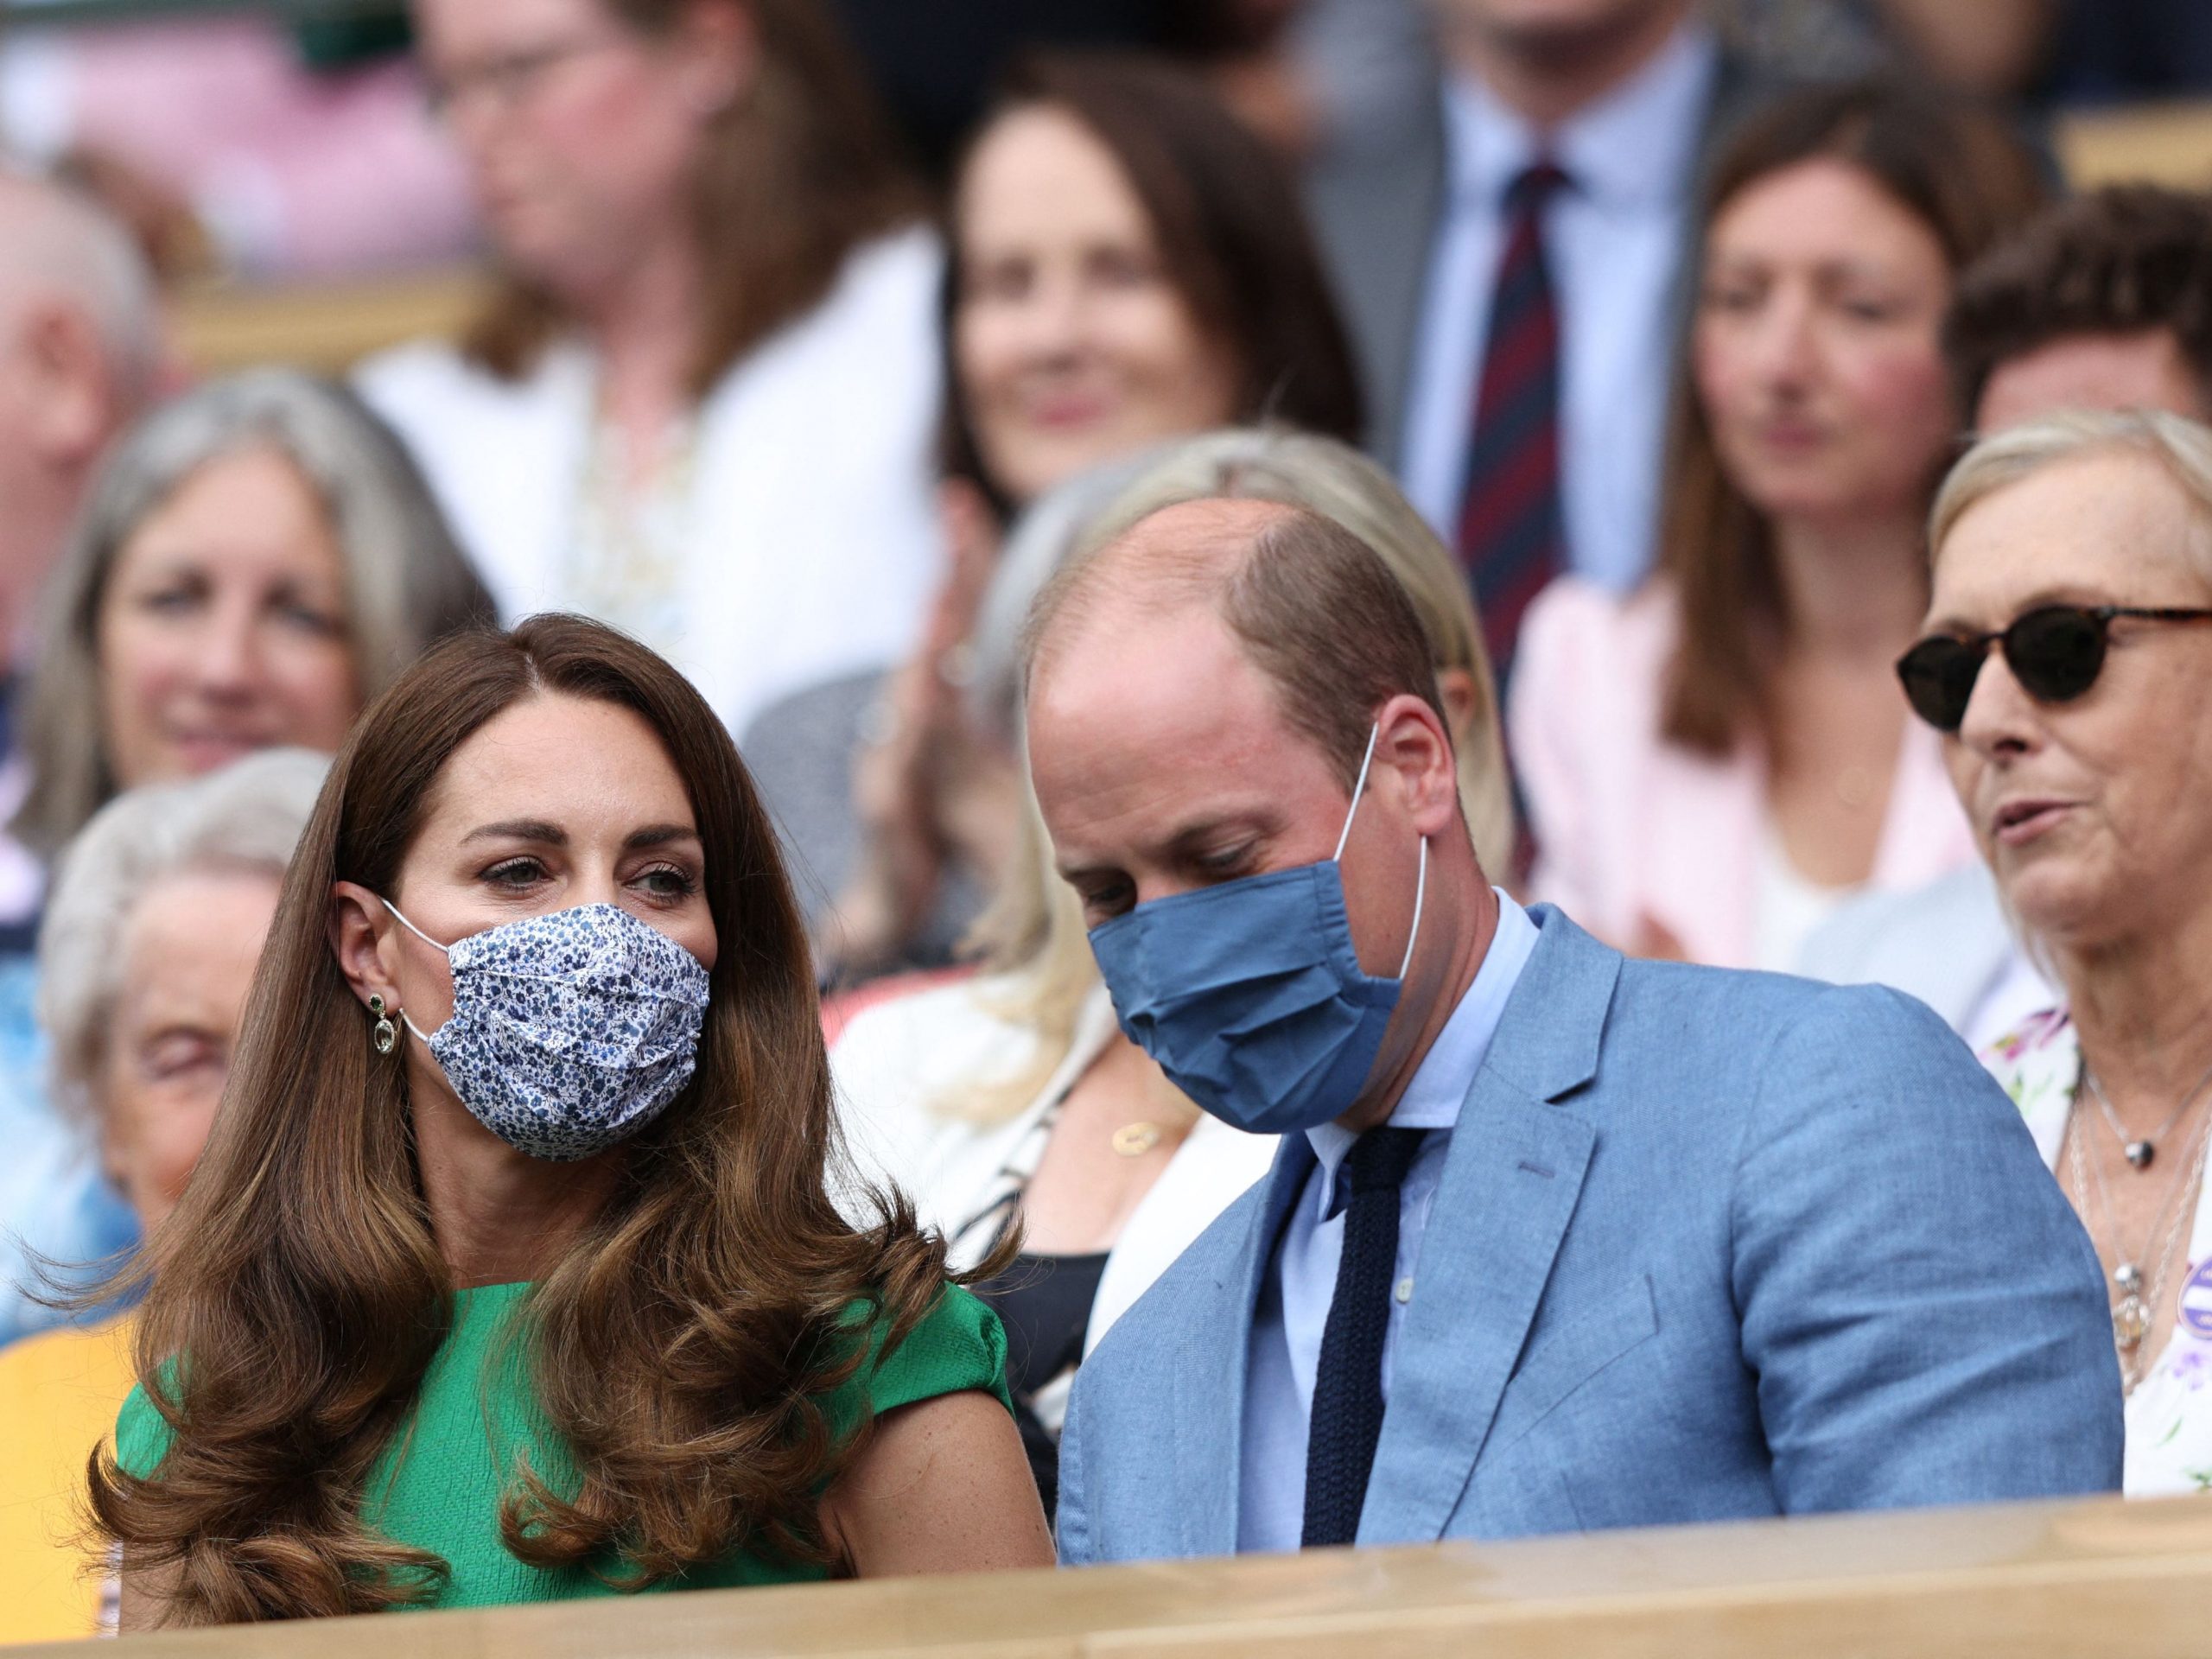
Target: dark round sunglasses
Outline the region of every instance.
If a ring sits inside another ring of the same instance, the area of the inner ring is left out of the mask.
[[[1962,636],[1935,635],[1918,641],[1896,663],[1897,672],[1914,713],[1939,731],[1955,734],[1962,724],[1980,670],[1993,643],[2000,645],[2009,669],[2022,689],[2038,702],[2053,704],[2075,700],[2088,692],[2097,679],[2107,657],[2111,622],[2119,617],[2179,624],[2212,620],[2212,610],[2053,604],[2026,611],[2003,631]]]

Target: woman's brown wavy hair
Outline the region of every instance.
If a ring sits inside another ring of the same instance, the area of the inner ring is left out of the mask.
[[[692,213],[702,264],[702,304],[692,359],[691,389],[702,397],[728,368],[777,330],[808,313],[830,293],[849,253],[863,243],[922,216],[928,204],[857,57],[826,0],[742,0],[760,44],[754,80],[707,129],[692,183]],[[521,378],[571,320],[557,297],[524,273],[509,270],[461,342],[465,355],[502,379]],[[671,36],[696,0],[600,0],[612,22],[650,40]]]
[[[895,1195],[882,1195],[866,1231],[843,1221],[824,1187],[833,1144],[830,1084],[805,933],[764,810],[728,735],[697,693],[663,660],[615,632],[573,616],[537,616],[509,633],[461,636],[429,652],[369,708],[335,762],[290,869],[253,988],[232,1072],[207,1151],[175,1215],[151,1239],[130,1276],[147,1288],[136,1350],[139,1377],[174,1436],[151,1478],[134,1478],[103,1452],[90,1468],[93,1517],[133,1570],[174,1588],[165,1620],[192,1624],[363,1612],[419,1600],[435,1590],[446,1563],[378,1536],[360,1517],[363,1484],[410,1408],[452,1318],[451,1288],[419,1181],[404,1069],[381,1058],[326,934],[334,881],[391,893],[444,765],[469,736],[508,707],[552,693],[627,707],[658,732],[692,800],[719,948],[695,1077],[664,1113],[626,1145],[623,1178],[604,1211],[536,1281],[522,1328],[538,1401],[573,1452],[580,1488],[556,1494],[525,1472],[498,1520],[505,1547],[532,1566],[582,1566],[624,1587],[642,1587],[741,1548],[797,1560],[829,1560],[815,1506],[866,1433],[835,1434],[821,1401],[861,1363],[840,1314],[858,1299],[874,1303],[893,1344],[934,1305],[945,1278],[942,1244]]]

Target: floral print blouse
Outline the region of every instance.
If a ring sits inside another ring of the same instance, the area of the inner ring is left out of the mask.
[[[2163,1351],[2159,1352],[2126,1402],[2124,1492],[2133,1497],[2212,1491],[2212,1205],[2201,1192],[2190,1231],[2177,1322]],[[2036,1014],[1984,1051],[1981,1058],[2018,1108],[2047,1165],[2055,1173],[2082,1073],[2079,1042],[2067,1009],[2055,1008]]]

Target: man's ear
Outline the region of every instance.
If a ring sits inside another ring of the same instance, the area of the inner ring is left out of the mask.
[[[1441,836],[1457,819],[1459,809],[1456,762],[1452,740],[1438,711],[1427,700],[1409,693],[1393,696],[1379,711],[1376,761],[1392,768],[1414,827],[1422,836]]]
[[[96,325],[82,307],[58,299],[34,306],[22,325],[21,345],[37,385],[32,437],[44,463],[60,468],[87,466],[100,451],[119,419],[120,391]]]
[[[334,884],[328,909],[327,933],[334,956],[356,996],[366,1006],[372,995],[382,996],[388,1013],[397,1014],[402,1006],[391,969],[389,938],[395,925],[388,908],[376,894],[357,883],[341,880]]]

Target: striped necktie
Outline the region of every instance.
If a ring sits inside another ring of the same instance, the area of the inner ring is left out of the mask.
[[[1565,564],[1560,482],[1560,321],[1543,238],[1543,209],[1552,195],[1570,181],[1550,161],[1540,159],[1511,181],[1505,195],[1506,241],[1497,268],[1478,390],[1465,490],[1457,538],[1458,552],[1470,572],[1493,664],[1502,680],[1509,668],[1521,620],[1530,601]]]

